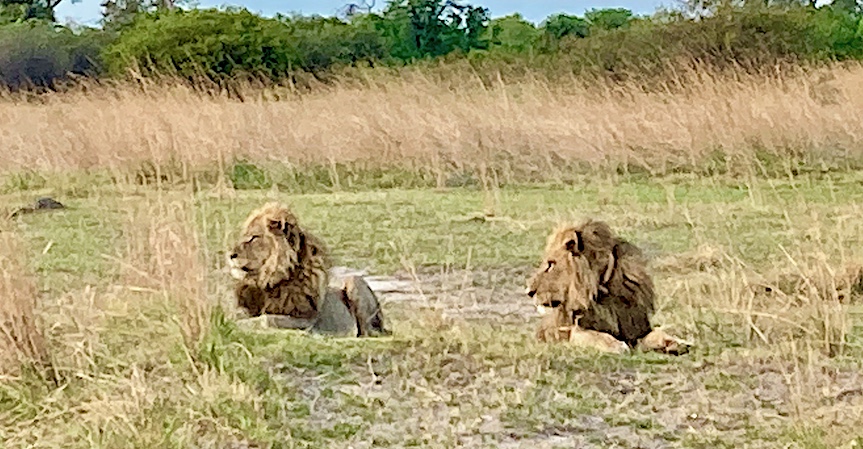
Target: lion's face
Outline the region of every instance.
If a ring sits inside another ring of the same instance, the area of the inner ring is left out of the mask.
[[[539,313],[544,315],[554,308],[565,307],[571,312],[577,315],[587,310],[590,306],[596,294],[597,284],[595,277],[586,259],[574,251],[572,239],[563,238],[559,235],[551,235],[541,265],[528,281],[527,294],[534,299],[534,303]]]
[[[302,235],[292,214],[282,210],[277,214],[259,214],[253,217],[245,224],[243,233],[238,242],[229,253],[228,264],[231,276],[240,281],[254,281],[263,285],[272,284],[280,280],[288,278],[292,269],[298,264],[298,252],[301,243]]]

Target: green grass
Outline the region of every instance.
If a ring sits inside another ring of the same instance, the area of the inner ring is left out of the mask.
[[[486,192],[474,188],[365,191],[297,194],[245,189],[222,195],[141,187],[91,188],[68,198],[54,192],[69,210],[25,216],[10,226],[25,236],[42,291],[55,362],[62,374],[59,388],[26,374],[0,381],[0,439],[6,447],[298,447],[572,447],[575,442],[586,447],[842,447],[861,435],[863,404],[856,392],[863,338],[858,301],[838,306],[850,323],[841,353],[829,358],[819,340],[824,300],[801,294],[767,298],[739,293],[757,282],[754,276],[801,272],[815,279],[820,262],[831,268],[862,260],[860,212],[863,172],[838,176],[771,180],[679,177],[648,180],[641,178],[588,179],[580,186],[513,186]],[[221,271],[225,253],[246,213],[272,198],[291,204],[304,225],[328,242],[339,265],[368,269],[375,274],[415,275],[426,300],[384,302],[393,337],[363,340],[335,340],[282,331],[255,331],[240,327],[219,312],[201,346],[188,351],[172,320],[177,311],[144,293],[128,290],[121,263],[140,207],[148,203],[171,204],[191,199],[207,265],[209,297],[230,302],[230,279]],[[601,356],[563,346],[541,345],[532,339],[536,320],[522,285],[540,257],[546,234],[556,222],[591,216],[602,218],[653,257],[660,302],[657,320],[697,343],[692,353],[679,359],[653,354]],[[52,182],[20,179],[6,204],[28,201]],[[262,173],[234,169],[250,186],[262,181]],[[467,218],[489,209],[496,217],[486,222]],[[787,324],[798,320],[810,333]]]

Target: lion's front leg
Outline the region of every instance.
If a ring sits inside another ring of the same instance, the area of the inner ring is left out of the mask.
[[[545,308],[540,309],[543,314],[536,332],[536,338],[541,342],[554,342],[569,341],[572,327],[571,320],[567,319],[565,311],[563,307],[558,307],[553,309]]]
[[[688,353],[692,344],[683,340],[673,336],[660,329],[654,329],[647,335],[639,340],[636,347],[643,351],[655,351],[672,355],[682,355]]]
[[[575,346],[594,349],[607,353],[622,354],[629,351],[628,345],[624,342],[607,333],[584,329],[574,325],[570,331],[569,343]]]
[[[264,294],[260,288],[244,284],[239,284],[235,289],[235,294],[237,301],[236,305],[251,317],[256,317],[262,315],[265,305]]]

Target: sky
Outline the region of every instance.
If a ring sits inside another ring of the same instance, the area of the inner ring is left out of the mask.
[[[488,7],[493,18],[518,12],[528,20],[538,23],[551,14],[563,12],[580,15],[591,8],[602,8],[621,7],[629,9],[638,14],[648,14],[654,12],[660,6],[674,6],[673,0],[531,0],[527,1],[507,0],[474,0],[467,3]],[[304,14],[334,15],[345,5],[351,2],[360,3],[360,0],[197,0],[199,7],[212,7],[229,5],[245,7],[251,11],[270,16],[276,13],[286,13],[296,12]],[[63,0],[55,11],[58,20],[62,22],[72,21],[81,24],[96,25],[100,17],[100,0],[83,0],[79,1]],[[378,9],[385,4],[386,0],[377,0]]]

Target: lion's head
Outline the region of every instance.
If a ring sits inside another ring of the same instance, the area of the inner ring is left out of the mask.
[[[564,307],[567,311],[577,315],[587,311],[596,297],[599,279],[586,256],[582,229],[570,226],[557,228],[548,238],[541,265],[528,282],[527,294],[534,299],[535,305],[540,313],[544,314],[550,309]]]
[[[272,286],[281,281],[290,278],[295,270],[302,268],[303,262],[313,258],[320,258],[324,256],[322,247],[299,226],[297,218],[288,207],[277,203],[268,203],[251,213],[243,225],[242,232],[238,242],[229,254],[228,264],[232,277],[242,282],[254,284],[262,288]]]

